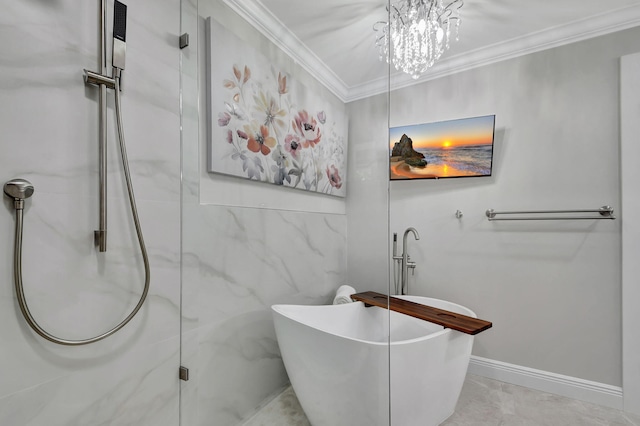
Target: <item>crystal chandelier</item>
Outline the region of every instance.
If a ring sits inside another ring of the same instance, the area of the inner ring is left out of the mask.
[[[377,33],[376,42],[381,60],[391,61],[397,70],[401,70],[416,79],[437,61],[450,45],[450,37],[453,26],[456,40],[458,40],[458,31],[461,20],[459,10],[463,5],[463,0],[400,0],[387,7],[390,22],[379,21],[374,25],[374,29]]]

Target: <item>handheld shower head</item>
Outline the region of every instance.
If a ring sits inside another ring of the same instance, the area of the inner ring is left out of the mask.
[[[127,6],[117,0],[115,0],[114,3],[113,37],[113,52],[112,63],[113,67],[123,70],[125,67],[126,41],[126,30]]]
[[[23,200],[32,196],[34,192],[34,188],[32,184],[28,181],[20,178],[16,178],[9,181],[5,183],[4,188],[4,193],[15,200]]]

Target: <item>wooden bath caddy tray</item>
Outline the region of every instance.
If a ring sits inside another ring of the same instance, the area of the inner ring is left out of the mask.
[[[405,300],[375,292],[369,291],[351,295],[352,300],[364,302],[365,306],[376,306],[384,308],[388,308],[394,311],[427,321],[468,334],[475,335],[492,327],[492,323],[487,321],[440,309]]]

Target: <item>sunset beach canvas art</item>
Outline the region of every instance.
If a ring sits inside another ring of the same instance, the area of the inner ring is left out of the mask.
[[[492,168],[495,115],[484,116],[423,124],[395,127],[390,128],[390,180],[429,179],[464,177],[491,176]]]

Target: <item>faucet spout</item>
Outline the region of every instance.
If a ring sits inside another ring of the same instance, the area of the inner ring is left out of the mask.
[[[407,244],[406,243],[407,236],[410,232],[413,233],[415,240],[419,240],[420,238],[418,231],[414,228],[412,227],[410,227],[406,229],[403,236],[403,244]]]

